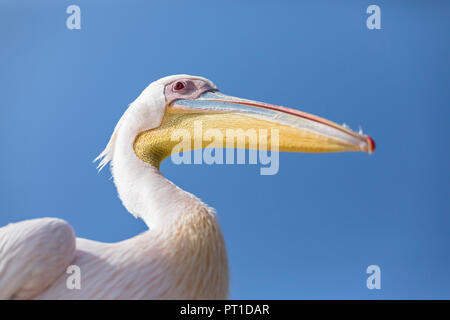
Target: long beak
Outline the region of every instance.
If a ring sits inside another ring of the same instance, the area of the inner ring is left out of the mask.
[[[375,142],[371,137],[357,133],[345,127],[320,117],[297,110],[265,103],[228,96],[218,92],[206,92],[196,99],[192,100],[178,100],[169,105],[168,112],[177,113],[181,112],[205,115],[205,125],[209,128],[217,128],[223,130],[227,128],[257,129],[279,129],[279,150],[291,152],[326,152],[359,151],[371,153],[375,151]]]

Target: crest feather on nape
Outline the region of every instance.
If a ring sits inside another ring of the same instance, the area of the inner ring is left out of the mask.
[[[119,128],[120,128],[126,113],[126,111],[122,116],[118,122],[108,143],[105,148],[93,161],[94,163],[98,161],[100,161],[100,162],[97,167],[98,171],[100,172],[106,165],[112,161],[113,156],[115,148],[116,140]]]

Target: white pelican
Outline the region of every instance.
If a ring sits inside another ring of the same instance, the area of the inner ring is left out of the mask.
[[[171,153],[172,148],[177,142],[171,141],[171,132],[178,128],[192,129],[194,120],[202,120],[203,128],[215,128],[221,130],[226,140],[226,128],[277,128],[279,132],[279,151],[306,152],[374,151],[375,145],[371,138],[324,119],[296,110],[220,94],[212,82],[202,77],[183,75],[176,75],[163,78],[150,84],[129,107],[118,122],[105,149],[96,160],[101,159],[100,169],[110,162],[114,181],[120,198],[129,212],[145,221],[150,230],[129,239],[115,243],[103,243],[75,237],[72,229],[65,221],[54,218],[34,219],[8,225],[0,229],[0,299],[227,299],[229,289],[229,274],[226,250],[222,233],[213,210],[196,197],[168,181],[159,171],[159,163]],[[68,289],[66,282],[69,275],[65,272],[70,265],[77,265],[81,271],[81,289]],[[199,141],[202,148],[210,141]]]

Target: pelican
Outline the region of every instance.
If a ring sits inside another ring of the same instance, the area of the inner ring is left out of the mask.
[[[59,218],[41,218],[12,223],[0,228],[0,299],[227,299],[229,294],[229,269],[224,239],[214,211],[195,196],[181,189],[164,177],[159,170],[160,162],[170,155],[175,144],[171,136],[174,130],[181,128],[192,131],[194,122],[200,120],[204,128],[213,128],[223,132],[223,139],[227,139],[227,128],[276,128],[279,133],[279,150],[289,152],[327,152],[360,151],[371,153],[375,150],[374,141],[368,136],[319,117],[297,110],[230,96],[221,93],[211,81],[200,76],[172,75],[153,82],[129,106],[118,122],[106,147],[96,160],[100,160],[99,169],[110,163],[113,179],[122,203],[130,213],[144,221],[149,229],[135,237],[114,243],[103,243],[76,237],[69,224]],[[78,288],[68,288],[68,266],[78,266],[82,285]],[[204,149],[209,142],[205,138],[192,135],[194,141]],[[246,148],[254,148],[251,144],[246,143]]]

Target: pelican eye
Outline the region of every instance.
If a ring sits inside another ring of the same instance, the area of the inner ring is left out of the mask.
[[[185,88],[185,87],[184,83],[179,81],[180,82],[176,82],[173,88],[175,89],[173,90],[181,90]]]

